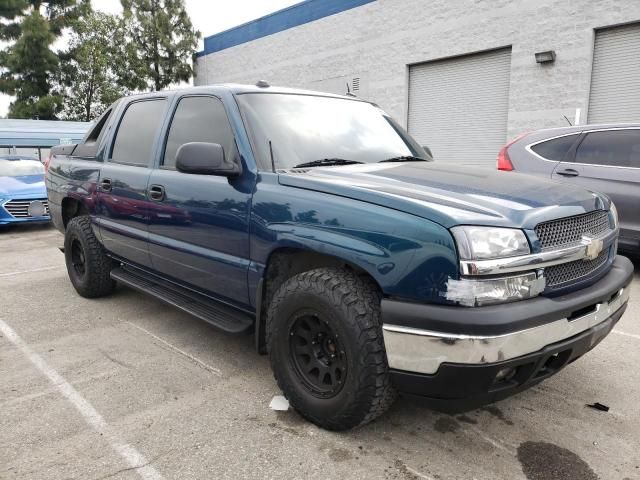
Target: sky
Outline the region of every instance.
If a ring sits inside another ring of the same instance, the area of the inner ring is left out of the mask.
[[[187,10],[196,29],[200,31],[202,36],[198,50],[203,50],[203,38],[268,14],[299,2],[302,0],[185,0]],[[99,10],[108,13],[116,14],[122,11],[120,0],[92,0],[92,4],[95,10]],[[0,116],[6,116],[11,97],[0,94]]]

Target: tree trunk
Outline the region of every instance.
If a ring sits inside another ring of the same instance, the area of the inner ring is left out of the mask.
[[[158,36],[157,13],[157,0],[152,0],[152,11],[154,30],[153,36],[154,54],[154,83],[155,91],[159,91],[161,88],[159,64],[160,62],[159,53]]]
[[[89,82],[89,86],[85,106],[85,121],[91,121],[91,107],[94,94],[95,81],[96,69],[95,60],[91,66],[91,77]]]

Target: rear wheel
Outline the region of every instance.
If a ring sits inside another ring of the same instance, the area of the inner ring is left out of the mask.
[[[293,406],[301,415],[322,427],[333,430],[344,430],[369,422],[385,412],[395,399],[396,393],[391,384],[383,341],[380,317],[380,296],[372,282],[351,272],[335,268],[322,268],[298,274],[286,281],[279,289],[269,306],[267,320],[267,341],[271,363],[278,384]]]
[[[113,262],[106,254],[95,236],[91,227],[90,217],[86,216],[79,216],[70,220],[67,226],[65,234],[65,258],[68,274],[72,284],[80,295],[87,298],[94,298],[110,294],[115,289],[115,283],[110,276],[110,272],[113,266]]]

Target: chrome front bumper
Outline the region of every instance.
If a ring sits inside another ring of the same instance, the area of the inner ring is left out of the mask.
[[[608,301],[596,304],[590,311],[574,318],[563,318],[535,327],[501,335],[489,336],[480,336],[444,333],[390,324],[383,324],[383,332],[389,367],[393,369],[426,374],[435,374],[443,362],[478,365],[513,359],[528,354],[538,351],[551,344],[570,338],[607,320],[619,310],[629,300],[629,286],[618,290]]]

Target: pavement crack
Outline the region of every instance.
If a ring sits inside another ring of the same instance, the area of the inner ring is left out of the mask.
[[[110,355],[102,349],[98,349],[100,353],[104,356],[109,360],[114,363],[128,369],[132,369],[135,367],[134,366],[118,359]]]
[[[138,466],[123,468],[111,473],[104,476],[98,477],[93,480],[103,480],[109,478],[111,478],[121,473],[128,471],[135,470],[148,466],[151,462],[150,461],[146,463],[139,466]]]

